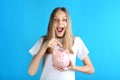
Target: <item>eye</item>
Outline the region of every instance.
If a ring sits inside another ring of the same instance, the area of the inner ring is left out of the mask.
[[[54,18],[54,21],[57,22],[59,20],[56,18]]]
[[[67,22],[67,19],[63,19],[64,22]]]

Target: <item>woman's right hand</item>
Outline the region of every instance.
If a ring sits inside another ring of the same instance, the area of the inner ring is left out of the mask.
[[[55,46],[60,45],[58,46],[62,47],[62,45],[57,39],[53,38],[45,42],[46,46],[46,48],[53,48],[54,50]]]

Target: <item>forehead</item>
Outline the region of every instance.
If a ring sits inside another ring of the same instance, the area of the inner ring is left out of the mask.
[[[64,11],[60,10],[58,10],[55,14],[54,18],[55,17],[59,17],[57,18],[62,17],[66,17],[66,15]]]

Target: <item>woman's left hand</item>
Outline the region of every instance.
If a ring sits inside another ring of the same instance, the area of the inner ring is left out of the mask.
[[[66,71],[70,69],[70,67],[64,68],[59,68],[54,66],[54,68],[62,72],[65,71]]]
[[[69,68],[70,66],[69,70],[74,70],[74,66],[71,60],[70,59],[70,63]]]
[[[70,59],[70,63],[68,67],[66,68],[58,68],[54,66],[54,68],[62,72],[65,71],[70,70],[74,70],[74,66],[71,60]]]

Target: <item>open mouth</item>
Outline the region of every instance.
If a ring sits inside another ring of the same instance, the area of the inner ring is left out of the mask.
[[[63,27],[59,27],[58,26],[57,31],[61,33],[64,29]]]

